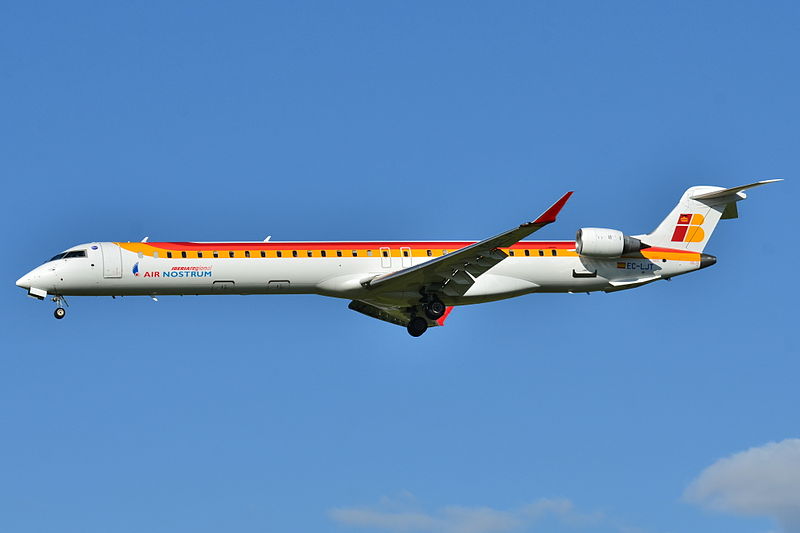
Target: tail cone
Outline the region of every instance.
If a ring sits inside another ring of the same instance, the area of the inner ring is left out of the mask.
[[[716,263],[717,259],[715,256],[709,254],[701,253],[700,265],[699,270],[713,265]]]

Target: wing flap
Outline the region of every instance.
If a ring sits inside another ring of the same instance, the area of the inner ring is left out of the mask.
[[[387,322],[405,327],[407,326],[411,318],[410,314],[406,309],[392,308],[374,305],[365,301],[357,300],[352,300],[348,306],[348,308],[370,317]],[[448,306],[442,316],[438,319],[434,321],[428,321],[429,327],[440,326],[444,326],[447,318],[453,310],[453,306]]]
[[[394,310],[387,308],[380,307],[358,300],[352,300],[348,306],[349,309],[356,311],[370,317],[401,326],[407,326],[410,320],[410,315],[399,310]]]

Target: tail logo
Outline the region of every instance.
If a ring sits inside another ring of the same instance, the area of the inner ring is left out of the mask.
[[[680,214],[672,238],[672,242],[702,242],[705,237],[704,231],[701,227],[704,221],[704,216],[700,214]]]

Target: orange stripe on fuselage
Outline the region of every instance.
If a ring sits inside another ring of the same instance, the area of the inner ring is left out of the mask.
[[[321,242],[270,242],[234,243],[154,242],[150,243],[132,242],[119,242],[115,243],[125,250],[151,256],[157,251],[162,258],[169,252],[195,252],[210,253],[215,251],[224,254],[235,252],[235,258],[243,258],[245,251],[257,252],[264,251],[269,252],[268,257],[274,257],[276,252],[288,252],[283,258],[292,258],[291,251],[305,252],[309,251],[317,252],[313,257],[320,257],[320,251],[326,251],[329,258],[338,257],[335,252],[342,251],[344,257],[352,257],[352,251],[363,253],[369,250],[374,251],[372,257],[380,257],[381,249],[389,249],[391,257],[402,257],[403,250],[410,250],[413,257],[432,257],[439,256],[446,252],[451,253],[476,242],[474,241],[341,241]],[[515,258],[527,257],[531,258],[554,257],[549,251],[557,249],[557,257],[577,257],[574,241],[522,241],[501,250],[507,251],[542,250],[546,251],[544,257],[535,252],[527,256],[523,254],[514,254]],[[668,248],[653,247],[640,251],[641,257],[651,260],[659,260],[700,261],[700,253]],[[627,258],[639,257],[639,254],[623,256]],[[259,253],[251,258],[261,258]]]
[[[122,246],[146,244],[161,249],[174,251],[193,250],[216,250],[220,251],[239,250],[292,250],[369,249],[392,248],[431,249],[441,249],[456,250],[474,244],[478,241],[414,241],[410,242],[392,241],[387,242],[371,241],[292,242],[288,241],[280,242],[233,243],[223,242],[219,243],[171,242],[131,243],[116,243]],[[523,241],[512,245],[511,249],[575,249],[575,241]]]

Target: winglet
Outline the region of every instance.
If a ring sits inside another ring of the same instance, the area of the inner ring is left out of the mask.
[[[556,202],[536,219],[532,224],[545,225],[554,222],[557,216],[573,193],[575,191],[570,191],[565,194]]]

